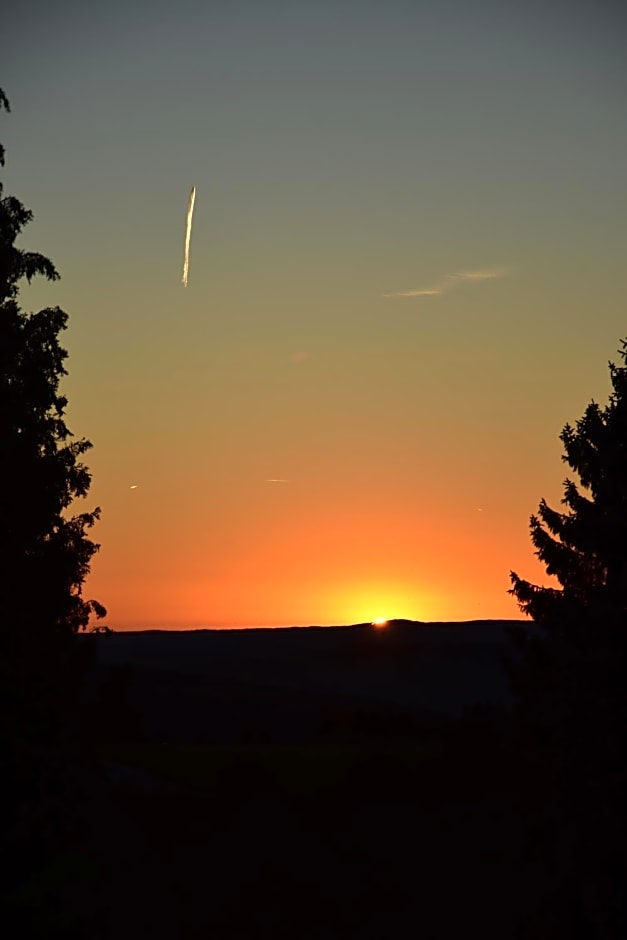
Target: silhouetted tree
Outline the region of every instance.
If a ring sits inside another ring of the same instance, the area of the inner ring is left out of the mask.
[[[32,643],[57,644],[86,626],[92,613],[101,618],[106,611],[98,602],[82,598],[82,585],[89,571],[90,560],[98,547],[85,534],[99,516],[99,509],[71,516],[66,513],[75,498],[87,495],[91,475],[80,459],[91,445],[86,439],[74,440],[63,419],[67,401],[59,392],[59,381],[67,373],[63,364],[67,354],[59,342],[59,334],[66,328],[67,315],[57,307],[25,314],[16,303],[21,279],[41,275],[54,282],[59,276],[52,262],[43,255],[18,248],[15,243],[33,214],[16,198],[4,195],[0,183],[0,480],[0,615],[5,642],[27,643],[32,657]],[[6,96],[0,92],[0,107],[10,110]]]
[[[627,341],[622,341],[622,367],[609,363],[612,392],[605,408],[592,401],[574,428],[567,423],[560,436],[564,449],[563,460],[579,475],[579,485],[569,478],[564,481],[563,513],[550,508],[543,499],[530,521],[531,537],[537,555],[561,587],[537,586],[511,572],[512,590],[522,611],[533,619],[538,629],[535,636],[520,630],[518,639],[523,655],[514,679],[525,715],[535,729],[543,732],[552,792],[552,821],[556,828],[558,875],[567,874],[589,915],[591,935],[606,938],[627,936],[626,910],[618,911],[627,867],[625,863],[625,821],[627,697]]]
[[[68,804],[80,761],[76,741],[77,674],[75,652],[85,653],[95,640],[87,640],[79,652],[75,644],[76,634],[87,626],[90,616],[102,617],[106,610],[96,601],[83,599],[82,587],[97,546],[85,535],[98,517],[99,510],[71,515],[71,503],[88,492],[91,475],[80,459],[91,445],[84,439],[74,440],[63,419],[68,400],[58,391],[67,354],[58,341],[68,317],[58,306],[27,314],[18,305],[19,282],[41,275],[51,281],[59,279],[53,263],[43,255],[18,248],[16,242],[33,215],[17,198],[5,194],[0,183],[0,715],[2,778],[10,791],[3,804],[17,839],[24,845],[33,837],[39,845],[50,826],[57,831],[71,816],[59,802]],[[10,111],[6,95],[0,89],[0,110]],[[0,147],[0,165],[4,165],[4,149]]]
[[[570,510],[564,513],[553,510],[542,499],[537,515],[530,517],[531,537],[538,556],[550,575],[555,575],[562,586],[558,589],[534,586],[512,572],[513,592],[523,612],[545,627],[596,617],[623,618],[627,611],[627,368],[609,363],[613,392],[605,409],[592,402],[574,428],[567,424],[560,435],[565,451],[563,458],[579,476],[587,495],[570,479],[565,480],[563,504]],[[621,355],[627,362],[627,341],[622,341]]]

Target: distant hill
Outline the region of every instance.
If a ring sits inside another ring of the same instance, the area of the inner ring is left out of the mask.
[[[413,718],[435,713],[456,714],[471,706],[509,704],[509,694],[501,657],[509,648],[507,628],[522,621],[478,621],[431,623],[395,619],[382,630],[365,623],[338,627],[299,627],[280,629],[165,631],[122,632],[97,638],[97,662],[91,678],[91,695],[98,697],[114,671],[124,677],[126,699],[149,738],[195,742],[232,741],[248,735],[280,740],[306,737],[342,713],[384,713]]]
[[[118,631],[119,634],[197,634],[206,633],[235,634],[266,633],[301,631],[339,631],[372,630],[374,623],[368,622],[340,625],[296,625],[275,627],[263,626],[237,627],[223,626],[195,627],[187,629],[157,628],[149,628],[125,631]],[[421,621],[398,618],[386,621],[386,628],[404,629],[442,627],[455,628],[479,626],[506,627],[510,625],[531,626],[530,621],[525,619],[498,620],[484,619],[461,621]]]

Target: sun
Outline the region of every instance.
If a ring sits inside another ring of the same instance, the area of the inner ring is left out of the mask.
[[[388,620],[385,618],[375,618],[371,623],[373,627],[380,628],[385,628],[388,624]]]

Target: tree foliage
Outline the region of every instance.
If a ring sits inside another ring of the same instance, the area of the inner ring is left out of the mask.
[[[90,568],[90,561],[99,547],[86,536],[99,515],[99,509],[72,515],[70,508],[76,497],[86,497],[92,477],[81,459],[91,445],[86,439],[74,439],[64,420],[67,399],[58,391],[67,355],[58,338],[67,325],[67,315],[56,306],[28,314],[18,307],[19,283],[39,275],[53,282],[60,277],[51,261],[43,255],[16,247],[16,242],[33,214],[14,196],[6,195],[0,182],[0,480],[0,576],[2,636],[5,644],[60,643],[87,625],[92,614],[100,618],[106,611],[97,601],[84,599],[81,589]],[[0,89],[0,109],[11,110],[6,96]],[[0,159],[4,165],[4,150],[0,150]]]
[[[42,864],[53,868],[65,851],[74,851],[95,817],[94,795],[100,792],[95,763],[86,758],[88,733],[81,703],[81,690],[97,640],[76,635],[87,626],[91,616],[102,617],[106,611],[97,601],[85,599],[81,591],[97,546],[87,533],[97,519],[100,510],[72,513],[73,501],[88,494],[91,475],[81,459],[91,445],[86,439],[74,439],[64,420],[67,401],[60,391],[67,354],[59,339],[67,324],[67,315],[56,306],[29,313],[19,308],[18,297],[21,283],[38,275],[55,282],[59,276],[52,262],[43,255],[19,248],[17,242],[33,214],[16,198],[6,194],[0,182],[0,772],[4,796],[0,823],[12,868],[1,889],[20,898]],[[50,905],[38,896],[27,903],[31,906],[43,905],[50,915]],[[0,89],[0,110],[10,111],[6,95]],[[4,149],[0,147],[0,164],[4,166]]]
[[[568,477],[564,482],[563,511],[554,510],[543,499],[530,521],[531,538],[538,557],[560,587],[537,586],[511,572],[512,590],[522,612],[531,617],[538,628],[535,634],[522,629],[515,635],[523,654],[511,674],[526,726],[539,742],[555,850],[557,876],[568,885],[570,896],[579,898],[591,937],[616,938],[627,936],[627,909],[622,899],[627,871],[627,751],[625,744],[627,705],[627,341],[621,341],[622,366],[609,363],[612,392],[604,408],[593,400],[575,425],[566,424],[560,436],[564,449],[563,459],[579,477],[578,484]]]
[[[542,499],[537,514],[530,518],[531,539],[549,575],[555,576],[561,585],[560,589],[536,586],[511,573],[512,589],[522,611],[548,630],[593,617],[622,618],[627,612],[627,341],[623,341],[620,353],[626,365],[620,366],[608,363],[613,391],[605,408],[593,401],[575,426],[566,425],[560,436],[565,452],[562,459],[579,475],[580,486],[568,477],[564,483],[563,512],[555,511]]]

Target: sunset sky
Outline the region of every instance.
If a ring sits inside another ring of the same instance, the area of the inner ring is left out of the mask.
[[[0,139],[8,150],[2,180],[36,215],[19,245],[50,255],[63,277],[58,284],[35,283],[20,294],[25,310],[58,304],[69,313],[68,422],[75,434],[90,438],[93,485],[85,507],[103,508],[94,538],[102,544],[84,593],[105,603],[112,628],[349,623],[383,617],[448,620],[519,617],[509,586],[509,571],[547,583],[529,540],[528,519],[542,497],[558,509],[565,475],[558,432],[594,398],[604,403],[610,390],[607,366],[627,332],[625,266],[627,243],[627,15],[618,2],[551,2],[214,0],[23,3],[2,21],[0,80],[13,111],[0,117]],[[187,289],[181,283],[185,214],[192,185],[197,188]]]

